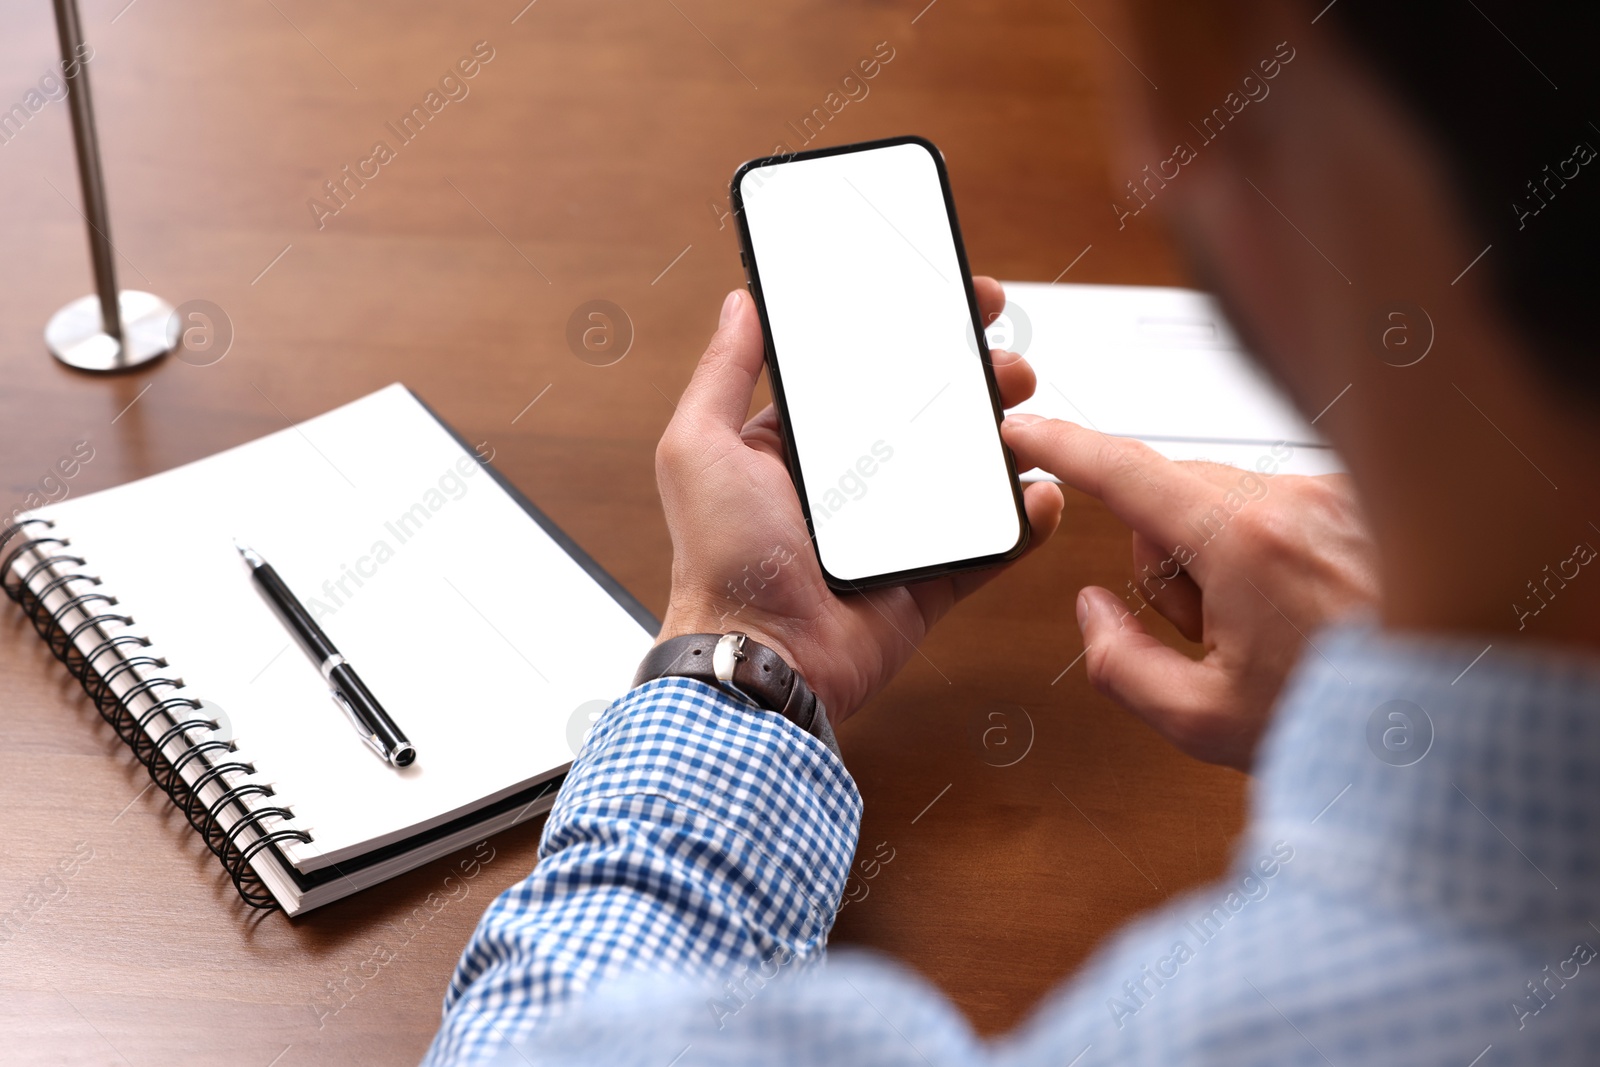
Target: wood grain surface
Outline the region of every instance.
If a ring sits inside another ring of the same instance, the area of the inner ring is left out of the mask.
[[[42,325],[57,307],[92,290],[65,103],[48,99],[0,143],[0,479],[8,512],[33,492],[85,494],[244,442],[399,379],[435,407],[655,611],[665,608],[671,550],[653,485],[653,447],[714,325],[722,294],[742,282],[725,193],[736,164],[775,149],[918,132],[944,149],[974,269],[1005,278],[1094,282],[1183,284],[1172,246],[1150,222],[1115,228],[1099,67],[1122,61],[1082,7],[1054,3],[537,0],[322,5],[306,0],[83,0],[122,286],[216,306],[233,336],[224,359],[204,366],[174,358],[125,377],[89,378],[55,365],[42,347]],[[889,689],[841,730],[841,746],[867,802],[853,901],[841,914],[833,944],[891,952],[946,991],[983,1033],[1009,1028],[1127,919],[1219,872],[1242,818],[1244,778],[1185,759],[1087,686],[1071,604],[1087,582],[1120,588],[1129,574],[1128,533],[1097,504],[1070,493],[1062,535],[950,617]],[[412,1062],[431,1038],[449,971],[484,905],[534,865],[539,824],[492,838],[493,859],[442,909],[424,906],[461,858],[438,862],[294,922],[242,908],[213,860],[8,603],[0,615],[0,842],[0,1029],[4,1059],[77,1064]],[[25,100],[59,60],[48,3],[0,2],[0,109]],[[594,298],[619,304],[632,324],[631,348],[609,367],[579,359],[566,342],[569,317]],[[389,131],[476,47],[492,54],[408,143]],[[338,204],[323,187],[369,157],[380,139],[394,154]],[[83,440],[94,457],[61,484],[46,475]],[[842,81],[873,55],[891,54],[870,80]],[[174,524],[206,501],[172,500]]]

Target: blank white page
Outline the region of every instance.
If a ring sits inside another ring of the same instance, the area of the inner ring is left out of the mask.
[[[312,833],[313,844],[287,846],[284,852],[303,872],[321,868],[436,825],[560,772],[572,759],[567,726],[576,707],[623,694],[652,639],[643,626],[538,525],[402,386],[393,385],[320,417],[177,469],[40,510],[52,519],[137,625],[189,686],[182,694],[222,706],[231,721],[239,749],[297,816],[290,825]],[[396,771],[365,746],[332,701],[321,675],[257,590],[232,542],[235,537],[259,551],[308,607],[416,747],[416,764]]]
[[[1214,297],[1194,290],[1164,287],[1005,282],[1007,309],[988,332],[991,346],[1021,351],[1039,376],[1034,396],[1014,410],[1068,420],[1112,435],[1136,438],[1173,460],[1207,460],[1255,470],[1264,461],[1283,473],[1315,475],[1343,470],[1338,456],[1245,351]],[[1024,482],[1051,477],[1036,469],[1022,474]]]

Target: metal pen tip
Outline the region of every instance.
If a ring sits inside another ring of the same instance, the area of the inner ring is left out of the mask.
[[[261,567],[264,563],[263,558],[250,547],[241,543],[237,538],[233,538],[233,542],[240,555],[253,567]]]

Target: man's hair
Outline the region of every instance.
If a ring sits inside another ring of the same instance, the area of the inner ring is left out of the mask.
[[[1467,223],[1482,247],[1493,246],[1471,269],[1486,274],[1507,318],[1525,334],[1545,376],[1565,394],[1580,389],[1590,401],[1600,398],[1600,362],[1594,358],[1595,308],[1600,302],[1600,72],[1600,5],[1588,0],[1521,0],[1335,0],[1318,21],[1336,26],[1351,47],[1431,135],[1456,181]],[[1326,0],[1309,0],[1314,14]]]

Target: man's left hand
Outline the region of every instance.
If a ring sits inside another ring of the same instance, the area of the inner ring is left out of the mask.
[[[838,724],[898,673],[931,628],[956,602],[992,578],[998,570],[977,571],[843,596],[834,593],[823,580],[784,456],[777,415],[772,405],[745,421],[764,362],[760,321],[749,294],[735,289],[724,302],[721,322],[656,449],[658,483],[674,549],[671,597],[659,640],[682,634],[742,631],[773,649],[803,675]],[[1033,546],[1044,542],[1058,526],[1064,498],[1056,484],[1036,483],[1024,492]],[[1020,356],[995,350],[992,357],[1003,406],[1012,407],[1032,395],[1036,376]],[[984,323],[992,321],[1004,308],[1004,292],[995,280],[983,277],[973,279]]]

